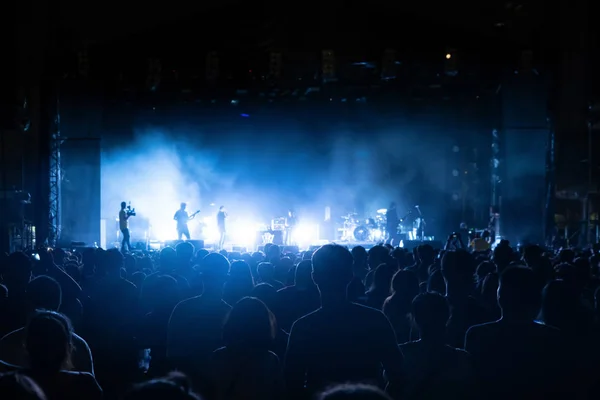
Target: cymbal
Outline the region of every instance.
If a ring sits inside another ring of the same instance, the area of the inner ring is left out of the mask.
[[[378,212],[376,213],[383,214],[387,213],[387,209],[380,209],[376,211]]]

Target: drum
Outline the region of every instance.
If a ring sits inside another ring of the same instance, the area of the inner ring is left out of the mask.
[[[370,236],[370,232],[368,228],[366,226],[362,225],[356,228],[353,233],[355,240],[360,241],[368,241]]]
[[[371,229],[375,229],[379,226],[374,218],[367,218],[365,222],[366,226]]]

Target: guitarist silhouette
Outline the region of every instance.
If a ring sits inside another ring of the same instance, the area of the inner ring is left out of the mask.
[[[191,240],[188,226],[188,222],[196,216],[201,210],[196,211],[193,215],[189,215],[185,208],[187,207],[186,203],[181,203],[180,209],[176,212],[173,219],[177,222],[177,226],[178,240],[182,240],[182,236],[186,238],[186,240]]]

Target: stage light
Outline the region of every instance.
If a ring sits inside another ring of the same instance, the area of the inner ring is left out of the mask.
[[[452,54],[448,53],[446,55],[446,59],[449,60],[452,58]]]
[[[232,243],[237,246],[246,247],[254,247],[256,239],[256,235],[257,229],[258,224],[250,221],[235,221],[230,224],[230,229],[229,234],[230,236],[227,241]]]
[[[220,238],[220,234],[218,228],[216,224],[216,216],[211,216],[203,218],[202,229],[202,236],[206,243],[214,244],[218,243]]]
[[[311,223],[303,223],[296,227],[292,233],[292,242],[294,242],[301,248],[306,248],[313,244],[317,242],[319,238],[319,225]]]

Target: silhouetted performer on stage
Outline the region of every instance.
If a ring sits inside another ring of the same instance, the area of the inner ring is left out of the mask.
[[[294,211],[290,209],[288,212],[288,216],[286,218],[286,225],[285,234],[286,232],[285,240],[284,242],[286,246],[291,246],[294,244],[293,241],[293,237],[294,231],[297,225],[297,217]]]
[[[188,221],[194,218],[196,213],[191,217],[186,210],[186,203],[181,203],[180,208],[174,215],[174,220],[177,221],[177,226],[178,240],[181,240],[184,235],[187,240],[191,240],[188,225]]]
[[[226,235],[226,225],[227,213],[225,210],[224,206],[220,206],[218,214],[217,212],[217,226],[220,234],[219,245],[219,249],[223,249],[224,244]]]
[[[123,237],[122,242],[121,251],[131,251],[130,236],[128,221],[131,215],[127,213],[126,208],[126,202],[121,202],[121,209],[119,213],[119,227],[122,233]]]
[[[397,237],[398,227],[400,221],[398,216],[395,202],[392,202],[386,212],[386,244],[397,244],[393,243]]]

